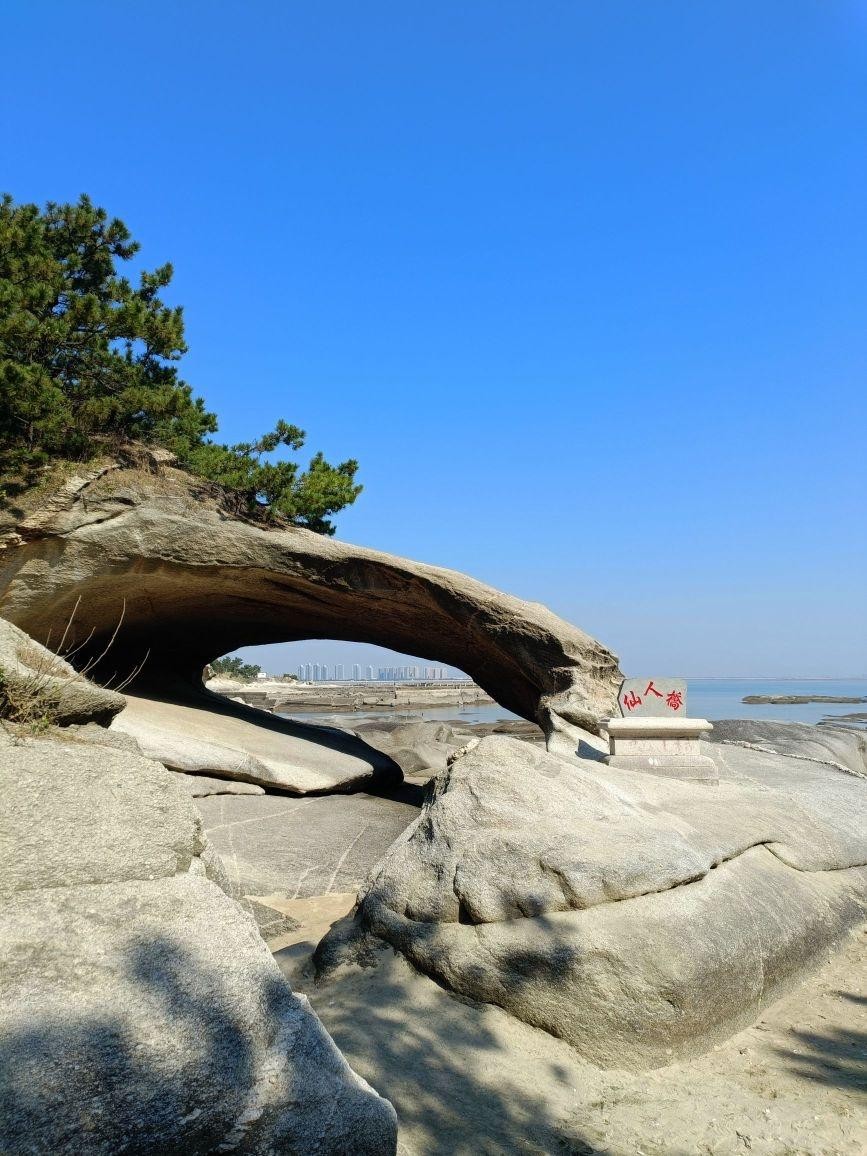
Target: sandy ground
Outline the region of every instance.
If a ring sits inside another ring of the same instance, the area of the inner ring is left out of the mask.
[[[309,954],[330,923],[352,908],[354,893],[332,894],[297,900],[270,899],[271,904],[300,920],[301,928],[270,943],[276,959],[297,990],[304,992],[352,1066],[395,1105],[400,1119],[400,1156],[491,1156],[510,1153],[653,1156],[863,1156],[867,1151],[867,929],[852,938],[819,973],[768,1009],[762,1020],[700,1058],[648,1072],[602,1071],[583,1061],[569,1046],[512,1018],[500,1009],[453,996],[417,972],[389,948],[382,948],[376,968],[346,968],[326,984],[313,984]]]

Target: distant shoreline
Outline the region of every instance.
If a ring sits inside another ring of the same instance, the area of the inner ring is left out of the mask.
[[[855,676],[800,676],[796,677],[776,676],[700,676],[686,675],[682,676],[685,681],[720,682],[774,682],[797,683],[834,682],[867,682],[867,675]]]
[[[836,696],[814,695],[748,695],[741,699],[742,703],[749,705],[802,705],[814,703],[835,704],[861,704],[867,702],[867,696]]]

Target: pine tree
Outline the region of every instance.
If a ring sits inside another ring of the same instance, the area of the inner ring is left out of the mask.
[[[82,196],[76,204],[16,204],[7,194],[0,203],[0,489],[30,482],[41,466],[58,459],[82,461],[132,440],[165,447],[177,456],[180,466],[242,494],[251,513],[278,514],[327,535],[335,532],[329,516],[351,504],[362,488],[354,482],[358,465],[353,459],[332,467],[318,452],[303,473],[296,462],[264,460],[282,445],[296,452],[304,446],[305,432],[281,420],[257,441],[227,446],[206,436],[217,431],[217,419],[179,376],[178,362],[186,351],[182,308],[167,306],[159,296],[174,274],[170,263],[140,274],[138,287],[117,272],[117,263],[128,261],[140,250],[126,226]]]

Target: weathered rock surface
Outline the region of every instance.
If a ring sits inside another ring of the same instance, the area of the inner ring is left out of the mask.
[[[74,669],[68,662],[34,640],[12,623],[0,618],[0,712],[32,719],[46,718],[60,724],[96,722],[106,723],[125,706],[123,695],[96,685]],[[54,638],[59,642],[63,633],[63,626]]]
[[[0,811],[0,893],[142,879],[164,878],[191,870],[206,848],[201,821],[192,803],[180,793],[171,774],[148,759],[108,747],[99,747],[57,731],[40,738],[13,738],[0,731],[0,794],[7,804]]]
[[[482,724],[462,723],[458,720],[438,721],[400,721],[385,719],[377,719],[354,726],[354,733],[377,749],[386,753],[399,765],[405,776],[412,776],[437,773],[445,769],[448,759],[471,739],[493,733],[507,733],[532,742],[543,742],[543,734],[536,725],[520,720],[507,720]]]
[[[867,733],[843,726],[734,719],[716,721],[708,740],[714,743],[737,744],[786,755],[834,764],[844,767],[856,774],[867,776]]]
[[[354,787],[375,780],[384,783],[401,781],[400,769],[392,759],[346,731],[328,727],[318,727],[275,717],[206,693],[182,702],[171,702],[127,693],[127,708],[112,722],[111,731],[132,736],[144,753],[174,770],[212,775],[300,794]]]
[[[354,920],[328,936],[317,953],[321,969],[364,955],[367,936],[380,937],[403,952],[417,967],[462,994],[498,1004],[526,1022],[564,1038],[594,1062],[607,1066],[656,1065],[705,1048],[743,1025],[867,914],[867,784],[852,774],[819,763],[735,747],[704,747],[719,762],[720,784],[715,788],[610,768],[587,760],[566,761],[511,738],[484,738],[440,775],[416,822],[390,848],[366,885]]]
[[[134,754],[62,734],[21,740],[0,732],[0,787],[5,801],[0,840],[0,1151],[11,1156],[97,1156],[122,1151],[202,1155],[218,1150],[265,1156],[272,1153],[394,1153],[397,1129],[392,1107],[352,1072],[303,998],[295,995],[279,973],[253,921],[213,880],[225,883],[220,864],[204,837],[197,811],[169,771]]]
[[[449,723],[428,721],[396,722],[389,720],[376,720],[356,726],[354,733],[378,749],[388,753],[400,767],[405,775],[414,775],[428,772],[437,773],[445,768],[448,756],[466,743],[471,733]]]
[[[175,772],[179,786],[193,798],[200,798],[213,795],[234,794],[251,794],[260,795],[265,793],[264,788],[256,784],[209,776],[202,774],[188,774],[181,772]]]
[[[90,637],[86,653],[98,653],[121,624],[104,668],[127,675],[145,662],[135,685],[165,686],[179,678],[189,689],[198,686],[206,662],[239,646],[312,638],[331,638],[379,644],[461,668],[504,706],[570,742],[572,726],[594,729],[612,710],[620,678],[616,657],[605,647],[538,604],[511,597],[459,573],[329,539],[298,528],[269,529],[232,515],[217,490],[153,459],[136,469],[106,461],[69,478],[48,497],[18,499],[23,511],[0,522],[0,612],[41,641],[57,636],[80,598],[74,622],[74,643]]]
[[[232,893],[253,896],[275,896],[294,899],[341,892],[356,892],[374,865],[417,815],[424,789],[409,783],[374,796],[363,791],[294,797],[270,793],[258,796],[217,795],[196,800],[208,839],[219,853],[231,883]]]

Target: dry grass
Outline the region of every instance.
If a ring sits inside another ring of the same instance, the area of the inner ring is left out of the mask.
[[[36,672],[31,676],[11,676],[0,666],[0,718],[23,728],[31,734],[42,734],[57,723],[60,694],[44,682]]]
[[[74,682],[87,683],[90,672],[109,652],[120,630],[125,614],[125,601],[120,618],[110,639],[100,654],[88,660],[82,669],[75,669],[70,663],[90,641],[90,635],[76,647],[67,647],[67,640],[80,602],[79,598],[72,610],[55,653],[26,638],[16,647],[16,670],[9,671],[0,666],[0,718],[32,734],[41,734],[60,723],[64,713],[62,706],[69,684]],[[110,688],[120,693],[138,675],[147,659],[149,655],[115,687]]]

